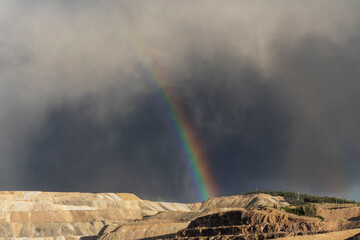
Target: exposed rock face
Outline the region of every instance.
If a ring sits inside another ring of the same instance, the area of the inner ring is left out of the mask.
[[[273,208],[288,205],[282,197],[275,197],[265,194],[243,195],[215,198],[209,200],[202,203],[184,204],[178,203],[154,202],[140,199],[132,194],[100,193],[102,194],[80,193],[21,192],[0,192],[0,240],[6,239],[65,240],[95,240],[142,239],[262,239],[328,232],[336,230],[360,228],[360,208],[355,205],[336,205],[326,204],[316,205],[319,214],[326,218],[324,222],[317,218],[301,217]],[[344,236],[354,236],[357,232],[347,232]]]
[[[280,238],[285,237],[290,239],[293,236],[299,236],[306,235],[300,239],[324,239],[343,240],[357,233],[356,231],[347,231],[325,234],[324,233],[349,229],[360,228],[360,223],[356,217],[360,208],[356,205],[346,204],[342,205],[330,204],[317,204],[316,207],[320,213],[326,216],[324,221],[319,218],[298,216],[273,208],[289,205],[280,197],[274,197],[264,194],[256,194],[254,195],[248,195],[224,197],[211,199],[193,208],[193,211],[187,212],[178,211],[174,212],[167,211],[136,221],[136,224],[130,223],[126,223],[114,228],[108,229],[100,236],[99,240],[130,239],[195,239],[199,240],[212,239],[229,239],[252,240]],[[340,211],[338,216],[333,211]]]
[[[147,215],[153,215],[161,211],[191,211],[197,204],[185,204],[154,202],[142,200],[132,194],[124,194],[104,193],[100,194],[82,193],[61,193],[39,192],[0,192],[0,239],[13,239],[18,238],[27,239],[62,239],[71,240],[86,236],[94,236],[98,234],[104,226],[122,224],[140,219]]]
[[[176,238],[180,239],[182,238],[186,239],[198,237],[211,237],[232,238],[255,240],[256,239],[268,239],[292,235],[316,234],[317,233],[331,230],[329,226],[326,223],[314,218],[300,217],[294,215],[290,215],[280,211],[267,209],[263,210],[244,210],[231,211],[203,216],[192,221],[187,228],[177,233]]]
[[[185,229],[191,221],[200,217],[211,214],[225,212],[232,210],[241,208],[242,209],[247,208],[247,209],[277,205],[280,206],[286,206],[289,204],[285,202],[282,197],[275,197],[265,194],[256,194],[254,195],[243,195],[233,196],[214,198],[201,203],[194,204],[191,211],[175,211],[159,212],[158,214],[144,218],[133,223],[127,223],[123,224],[117,228],[111,228],[106,230],[99,239],[101,240],[120,239],[132,239],[149,238],[153,237],[153,239],[166,238],[175,238],[178,231]]]
[[[238,195],[225,197],[213,198],[208,200],[201,204],[200,210],[212,209],[215,208],[241,208],[250,209],[256,207],[267,207],[265,206],[271,207],[275,205],[282,206],[288,206],[289,204],[285,202],[283,197],[277,196],[273,196],[266,194],[255,194],[251,195]]]

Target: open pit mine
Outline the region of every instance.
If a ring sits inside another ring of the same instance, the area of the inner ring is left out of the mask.
[[[213,198],[201,203],[192,203],[188,204],[150,201],[141,199],[133,194],[123,193],[101,193],[97,194],[87,193],[29,192],[0,192],[0,240],[6,239],[65,240],[80,240],[151,239],[234,239],[244,240],[267,239],[322,239],[331,240],[360,239],[360,208],[357,203],[344,204],[317,203],[310,205],[316,210],[317,216],[312,217],[295,215],[291,209],[301,209],[301,206],[294,206],[285,201],[283,197],[264,194],[250,194]]]

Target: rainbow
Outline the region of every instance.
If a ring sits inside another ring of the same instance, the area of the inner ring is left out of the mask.
[[[216,183],[212,175],[208,161],[204,150],[196,135],[190,121],[186,117],[184,113],[176,102],[176,95],[168,86],[167,88],[164,80],[165,78],[160,72],[158,68],[145,59],[147,59],[144,55],[139,59],[142,59],[142,64],[150,75],[153,83],[156,85],[157,93],[160,96],[161,102],[176,131],[178,139],[186,156],[187,162],[191,170],[194,183],[200,198],[203,201],[215,196],[218,194]]]
[[[120,24],[127,21],[122,18],[121,11],[117,13],[117,7],[110,2],[105,7],[106,12],[104,13],[113,23],[112,25],[118,27],[121,25],[122,30],[126,32],[124,39],[124,43],[128,45],[134,53],[141,64],[146,70],[149,75],[152,82],[154,84],[161,103],[165,110],[166,114],[175,130],[180,146],[186,155],[187,163],[191,172],[194,183],[200,198],[204,200],[210,197],[218,195],[216,184],[212,175],[208,161],[203,148],[196,135],[191,123],[186,117],[176,100],[176,94],[168,87],[166,87],[166,78],[161,73],[159,67],[149,60],[151,54],[145,54],[144,50],[138,42],[141,38],[136,37],[131,30],[126,24]],[[318,131],[326,137],[329,148],[333,150],[336,157],[339,168],[338,175],[334,177],[334,183],[336,188],[340,191],[345,190],[350,198],[354,197],[359,199],[359,192],[356,187],[350,191],[358,195],[350,196],[349,187],[354,186],[347,177],[350,170],[345,169],[343,159],[348,157],[343,154],[341,148],[340,140],[335,138],[329,130],[331,126],[327,126],[326,121],[320,121],[321,117],[319,107],[315,105],[321,100],[304,81],[299,78],[295,82],[296,86],[302,92],[309,93],[302,100],[308,115],[317,125]],[[351,169],[351,166],[346,167]],[[114,19],[115,15],[117,19]]]
[[[176,100],[176,94],[168,87],[166,85],[165,77],[159,72],[160,68],[153,63],[150,59],[151,54],[145,54],[144,47],[140,43],[131,30],[126,27],[126,25],[122,25],[122,29],[127,32],[127,38],[125,42],[133,51],[140,63],[146,70],[150,77],[152,83],[155,87],[158,96],[167,116],[175,130],[179,144],[186,157],[188,167],[191,172],[192,178],[200,200],[203,201],[213,197],[218,196],[218,188],[210,170],[209,162],[202,146],[198,139],[190,121],[186,117]],[[122,21],[116,21],[112,18],[113,14],[110,13],[117,9],[113,6],[107,5],[105,14],[117,25]],[[121,14],[114,14],[117,16],[121,18]]]

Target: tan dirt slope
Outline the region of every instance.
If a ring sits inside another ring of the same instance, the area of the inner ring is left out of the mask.
[[[295,236],[300,235],[307,235],[300,239],[326,239],[326,237],[333,237],[330,239],[336,239],[343,240],[356,234],[357,230],[344,231],[328,234],[328,232],[360,228],[359,213],[360,207],[354,204],[315,204],[318,211],[326,220],[322,220],[314,217],[300,217],[275,208],[289,205],[280,197],[274,197],[264,194],[255,194],[253,195],[242,195],[216,198],[208,200],[201,204],[199,208],[195,207],[191,212],[183,212],[179,211],[175,212],[168,211],[164,212],[138,220],[134,223],[127,223],[110,227],[101,234],[99,240],[128,239],[235,239],[247,240],[270,239]]]
[[[346,240],[353,237],[354,236],[360,233],[360,229],[350,229],[352,230],[336,231],[334,232],[321,234],[313,235],[300,236],[292,237],[278,238],[278,240]]]
[[[301,234],[315,234],[321,232],[359,228],[360,208],[356,205],[342,205],[320,204],[316,205],[319,214],[326,218],[323,222],[318,218],[299,217],[274,208],[288,205],[282,197],[275,197],[265,194],[242,195],[214,198],[204,202],[187,204],[178,203],[158,202],[143,200],[132,194],[122,193],[75,193],[33,192],[0,192],[0,240],[11,239],[34,240],[92,240],[145,239],[250,239],[284,237]],[[358,230],[350,230],[337,235],[345,237],[352,234]],[[316,239],[317,235],[308,235],[306,239]]]
[[[102,193],[98,194],[86,193],[66,193],[44,192],[0,192],[0,239],[48,239],[69,240],[78,239],[85,236],[93,236],[98,234],[104,226],[132,222],[147,215],[153,215],[163,211],[192,211],[196,204],[188,204],[157,202],[143,200],[132,194],[122,193],[118,194],[112,193]]]

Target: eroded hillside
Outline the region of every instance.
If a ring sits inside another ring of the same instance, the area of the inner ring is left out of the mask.
[[[64,239],[68,240],[78,239],[85,236],[94,236],[98,234],[104,226],[125,224],[140,219],[148,215],[154,215],[160,212],[167,211],[180,211],[184,212],[191,211],[198,205],[194,204],[187,204],[156,202],[142,200],[132,194],[120,193],[121,194],[109,193],[94,194],[88,193],[63,193],[41,192],[0,192],[0,239],[13,239],[17,238],[26,239]]]
[[[143,200],[132,194],[99,193],[101,194],[81,193],[22,192],[0,192],[0,239],[71,240],[89,240],[96,239],[103,240],[126,239],[264,239],[302,235],[312,238],[318,236],[325,237],[327,232],[347,230],[340,238],[328,238],[332,239],[345,239],[358,233],[356,229],[360,227],[360,207],[355,204],[315,204],[318,214],[325,218],[300,216],[286,212],[284,208],[292,208],[282,197],[263,194],[242,195],[214,198],[202,203],[183,204],[179,203],[156,202]]]

